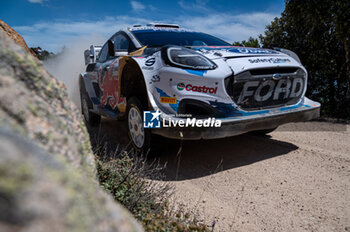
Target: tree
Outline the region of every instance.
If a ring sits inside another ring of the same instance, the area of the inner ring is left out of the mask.
[[[242,42],[235,41],[233,44],[235,46],[253,47],[255,47],[259,48],[260,46],[259,41],[258,43],[258,39],[251,37],[249,37],[248,41],[243,40]]]
[[[321,109],[324,116],[328,116],[346,118],[350,118],[350,38],[350,1],[338,0],[329,1],[325,0],[285,0],[285,9],[280,18],[275,18],[266,28],[265,34],[259,36],[262,47],[280,47],[292,50],[298,54],[303,64],[307,69],[309,74],[307,95],[323,104]]]
[[[40,47],[31,47],[30,49],[35,53],[39,60],[46,60],[53,57],[54,55],[54,53],[46,51],[47,50],[42,50],[42,48]]]

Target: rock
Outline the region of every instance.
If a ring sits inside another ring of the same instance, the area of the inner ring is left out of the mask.
[[[80,113],[68,97],[64,84],[60,83],[45,70],[39,61],[17,45],[2,32],[0,30],[0,125],[6,125],[35,141],[51,154],[63,156],[72,164],[76,167],[80,167],[93,176],[95,167],[94,158],[92,154],[88,135]]]
[[[19,45],[30,53],[35,57],[36,57],[36,54],[30,49],[28,47],[25,41],[22,36],[17,33],[16,31],[3,21],[0,18],[0,30],[4,31],[7,35],[11,38]]]
[[[59,231],[107,232],[111,231],[142,231],[142,229],[125,209],[119,206],[98,187],[94,182],[75,170],[72,166],[68,165],[62,157],[52,155],[35,144],[21,136],[16,135],[8,129],[0,128],[0,231],[38,232],[43,231],[48,231],[52,232]]]
[[[0,183],[0,231],[109,231],[143,231],[128,211],[113,201],[111,197],[99,187],[96,178],[95,160],[91,150],[90,140],[80,113],[73,103],[68,98],[65,86],[59,82],[46,71],[38,60],[17,44],[0,29],[0,129]]]

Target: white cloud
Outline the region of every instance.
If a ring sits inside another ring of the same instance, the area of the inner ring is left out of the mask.
[[[107,17],[98,21],[82,21],[78,22],[64,21],[44,22],[35,24],[31,26],[15,26],[14,29],[20,33],[25,39],[29,46],[40,46],[45,49],[50,51],[57,52],[61,50],[63,46],[69,45],[72,40],[79,38],[85,38],[95,34],[102,38],[99,44],[100,46],[109,37],[122,28],[130,27],[134,24],[140,24],[144,25],[152,21],[158,21],[151,18],[141,18],[126,16],[119,16],[117,17]],[[231,15],[214,13],[203,16],[189,16],[183,15],[178,17],[179,20],[172,20],[162,19],[160,21],[178,24],[183,27],[211,34],[230,42],[246,40],[251,36],[256,37],[264,31],[266,25],[270,23],[278,14],[272,14],[268,13],[256,12],[257,13]]]
[[[125,16],[121,16],[117,17],[107,17],[99,21],[93,21],[75,22],[65,21],[47,22],[37,23],[31,26],[13,26],[14,29],[23,36],[29,46],[39,46],[49,51],[58,52],[65,46],[69,45],[71,41],[80,38],[90,37],[92,35],[97,35],[101,38],[103,38],[98,45],[102,45],[105,40],[119,30],[123,28],[129,27],[135,24],[145,24],[151,21],[140,18]]]
[[[37,3],[41,4],[45,1],[48,1],[46,0],[27,0],[31,3]]]
[[[145,9],[146,7],[141,3],[137,1],[130,1],[130,5],[131,4],[133,10],[136,11],[141,11]]]
[[[177,22],[184,27],[214,35],[224,39],[229,42],[239,41],[246,40],[251,36],[256,37],[260,34],[264,32],[266,25],[270,23],[277,14],[265,13],[257,12],[255,13],[231,15],[225,14],[212,14],[205,16],[200,16],[188,18],[182,20]]]
[[[209,0],[195,0],[194,2],[187,0],[180,0],[179,2],[178,0],[178,5],[183,9],[187,11],[189,11],[194,12],[192,11],[206,13],[213,11],[211,9],[207,7],[207,4]]]
[[[157,9],[155,6],[151,5],[149,5],[148,8],[152,11],[158,10]]]
[[[280,14],[274,13],[259,12],[235,14],[219,13],[214,11],[207,6],[208,0],[179,0],[178,4],[183,10],[192,12],[194,11],[204,13],[206,16],[178,17],[181,19],[177,23],[183,26],[194,30],[212,34],[224,39],[229,42],[247,40],[250,36],[254,37],[258,37],[258,35],[263,33],[266,25],[270,24],[274,17],[276,17]]]

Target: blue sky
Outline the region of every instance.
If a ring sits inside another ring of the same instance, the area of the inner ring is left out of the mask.
[[[72,41],[93,36],[101,38],[107,38],[120,29],[136,24],[145,24],[149,22],[163,22],[176,23],[187,28],[212,34],[224,39],[229,42],[245,40],[251,36],[255,37],[264,31],[265,27],[274,17],[278,17],[284,9],[284,0],[233,0],[229,1],[219,0],[188,0],[166,1],[155,0],[151,1],[127,0],[107,0],[103,1],[85,0],[0,0],[0,18],[20,33],[24,38],[29,46],[40,46],[46,50],[57,52]]]

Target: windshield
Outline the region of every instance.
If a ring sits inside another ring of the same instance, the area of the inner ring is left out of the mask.
[[[204,33],[184,31],[165,31],[143,30],[133,31],[133,33],[142,45],[147,45],[150,47],[161,46],[166,45],[191,46],[232,46],[232,45],[224,41],[210,35]]]

